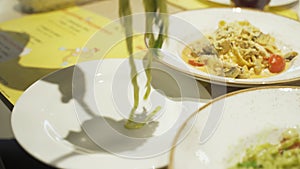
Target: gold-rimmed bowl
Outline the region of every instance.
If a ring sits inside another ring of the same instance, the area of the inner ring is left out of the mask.
[[[299,130],[300,120],[299,116],[300,114],[300,87],[286,86],[274,86],[272,87],[265,87],[245,89],[225,95],[215,99],[206,105],[200,108],[198,112],[192,115],[191,117],[197,116],[197,119],[189,132],[179,144],[177,139],[173,142],[178,144],[172,150],[170,154],[170,169],[196,169],[194,168],[203,169],[211,168],[216,169],[225,169],[236,164],[242,158],[243,154],[248,147],[267,142],[279,142],[280,132],[288,128],[293,127]],[[216,126],[211,126],[209,117],[216,108],[224,110],[219,114],[221,117]],[[187,120],[177,134],[176,138],[182,138],[185,131],[190,129],[191,121]],[[205,134],[207,126],[214,128],[209,135]],[[202,138],[204,133],[207,138]]]

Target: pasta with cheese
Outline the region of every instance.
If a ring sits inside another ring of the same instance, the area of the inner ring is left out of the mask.
[[[209,70],[209,72],[217,75],[235,78],[250,78],[257,76],[282,72],[286,68],[285,64],[291,61],[298,53],[293,51],[284,54],[277,46],[275,38],[269,34],[264,33],[256,27],[251,24],[247,21],[238,21],[230,22],[220,21],[217,29],[211,34],[207,35],[207,38],[214,47],[217,53],[217,59],[211,54],[214,52],[207,52],[207,47],[203,47],[201,42],[196,42],[188,46],[190,50],[188,54],[186,61],[190,64],[197,67],[204,66]],[[276,66],[271,64],[276,61]],[[277,56],[274,61],[274,56]]]

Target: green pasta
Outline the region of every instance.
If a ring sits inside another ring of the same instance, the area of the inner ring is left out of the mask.
[[[235,165],[228,169],[300,169],[300,138],[298,132],[295,128],[290,128],[283,132],[281,141],[277,144],[273,144],[267,143],[259,145],[253,148],[247,148],[245,155],[242,160]]]

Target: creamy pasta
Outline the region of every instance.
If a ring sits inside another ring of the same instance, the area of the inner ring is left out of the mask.
[[[277,47],[275,38],[269,34],[265,34],[256,27],[252,25],[247,21],[238,21],[230,22],[220,21],[217,29],[211,34],[207,35],[207,38],[216,50],[217,56],[212,55],[214,53],[208,46],[204,46],[200,40],[191,44],[183,51],[183,57],[186,62],[195,67],[203,67],[210,73],[222,76],[237,78],[249,78],[265,76],[269,76],[273,73],[279,73],[285,70],[292,59],[298,55],[298,53],[294,51],[284,53]]]

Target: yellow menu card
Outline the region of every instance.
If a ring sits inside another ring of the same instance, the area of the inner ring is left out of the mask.
[[[79,62],[107,58],[127,58],[128,56],[124,34],[122,26],[118,21],[114,22],[108,19],[78,7],[74,7],[52,12],[36,14],[27,16],[0,24],[0,92],[14,105],[23,92],[31,85],[38,80],[55,71],[61,69],[71,66]],[[134,52],[145,49],[143,38],[139,33],[136,37],[134,34]]]
[[[92,48],[85,48],[84,46],[89,39],[95,32],[102,33],[107,36],[111,36],[110,32],[105,30],[99,31],[103,26],[110,22],[110,20],[83,9],[76,7],[66,9],[47,13],[35,14],[9,21],[0,24],[0,91],[13,105],[23,92],[32,84],[44,76],[55,71],[69,66],[74,64],[81,53],[88,53],[89,55],[93,55],[99,51],[99,44]]]

